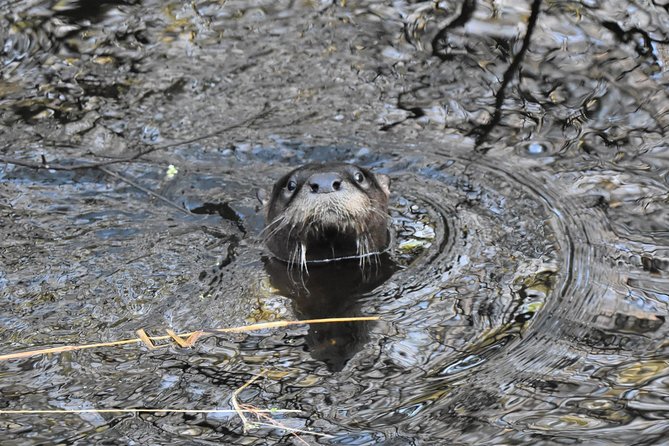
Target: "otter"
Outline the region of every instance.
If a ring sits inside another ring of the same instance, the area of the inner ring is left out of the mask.
[[[266,245],[273,256],[291,265],[297,264],[302,269],[306,269],[308,263],[321,263],[345,259],[359,259],[362,266],[371,255],[377,256],[386,249],[389,243],[389,222],[388,207],[390,179],[387,175],[373,173],[366,169],[349,163],[328,163],[324,164],[308,164],[291,171],[276,182],[268,199],[264,192],[259,191],[258,197],[265,207],[266,225],[263,232]]]
[[[359,316],[363,314],[361,309],[364,295],[383,283],[398,269],[388,252],[390,241],[388,202],[390,194],[390,180],[388,176],[374,173],[356,165],[344,163],[322,164],[308,164],[291,171],[275,182],[269,199],[263,191],[258,191],[258,196],[265,208],[266,225],[263,233],[265,242],[271,256],[262,258],[272,286],[293,302],[293,309],[298,319],[312,319]],[[310,326],[306,338],[306,345],[313,358],[324,362],[331,371],[342,370],[346,364],[367,342],[372,323],[359,321]],[[299,266],[299,281],[292,273]]]

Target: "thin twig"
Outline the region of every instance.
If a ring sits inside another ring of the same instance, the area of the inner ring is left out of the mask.
[[[76,165],[67,165],[44,163],[36,163],[25,160],[8,157],[0,155],[0,162],[29,168],[68,171],[72,171],[86,169],[95,169],[114,164],[125,163],[135,161],[140,158],[153,152],[179,146],[201,141],[216,136],[234,129],[253,124],[257,120],[267,116],[277,108],[268,108],[250,118],[235,124],[230,125],[203,135],[189,139],[153,146],[128,157],[93,163],[88,163]]]
[[[233,392],[231,398],[231,403],[238,415],[242,421],[243,428],[243,432],[246,434],[249,429],[251,425],[245,415],[237,399],[238,395],[246,388],[261,377],[264,377],[265,373],[264,371],[259,374],[254,376],[244,384]]]
[[[254,406],[247,404],[240,404],[238,400],[239,394],[245,389],[260,378],[265,376],[267,372],[264,371],[254,376],[243,385],[234,391],[231,397],[231,403],[242,421],[243,431],[246,435],[250,429],[260,427],[268,427],[281,429],[291,433],[299,442],[309,445],[297,434],[309,434],[329,438],[333,438],[330,435],[318,432],[313,432],[306,430],[288,427],[266,415],[267,411],[259,410]],[[250,413],[256,416],[260,420],[261,418],[267,420],[267,422],[250,422],[244,413]]]
[[[134,181],[127,178],[113,171],[106,168],[107,167],[98,166],[97,168],[108,175],[112,176],[136,188],[149,195],[162,201],[172,207],[188,215],[193,215],[189,210],[184,208],[164,197],[142,186]]]
[[[301,433],[328,438],[335,438],[331,435],[320,432],[317,432],[306,430],[294,428],[287,426],[270,417],[268,417],[264,411],[256,411],[255,406],[243,404],[241,404],[240,407],[245,410],[256,415],[256,417],[265,419],[268,423],[259,422],[255,425],[261,426],[265,426],[275,428],[279,428],[287,431],[293,434],[300,441],[305,442],[296,433]]]
[[[539,16],[542,0],[532,0],[530,15],[528,19],[527,27],[520,50],[514,56],[510,64],[504,73],[502,81],[496,93],[495,110],[493,115],[487,123],[477,127],[469,133],[475,136],[475,148],[479,148],[496,126],[500,123],[502,115],[502,108],[506,95],[506,90],[519,68],[529,47],[533,33],[535,27]],[[482,150],[484,153],[488,150]]]
[[[177,335],[182,338],[189,338],[194,335],[200,337],[217,333],[239,333],[296,325],[330,323],[368,321],[380,320],[378,316],[371,316],[369,317],[333,318],[292,321],[279,321],[255,324],[246,326],[196,331]],[[122,346],[122,345],[142,343],[144,341],[140,338],[130,339],[106,342],[77,345],[69,345],[0,355],[0,361],[16,359],[22,359],[47,354],[57,354],[65,352],[96,348]],[[175,339],[170,335],[147,337],[153,342]]]

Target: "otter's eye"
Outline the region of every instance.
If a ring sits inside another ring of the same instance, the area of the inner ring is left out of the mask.
[[[354,176],[355,181],[359,183],[362,183],[365,179],[364,175],[360,172],[359,171],[355,173]]]
[[[297,183],[293,180],[292,180],[288,182],[286,187],[289,192],[291,192],[295,190],[297,186]]]

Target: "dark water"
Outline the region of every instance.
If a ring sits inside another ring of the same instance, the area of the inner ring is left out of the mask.
[[[169,348],[152,351],[135,345],[33,357],[0,363],[1,410],[115,408],[231,409],[231,394],[258,372],[267,375],[242,392],[239,399],[261,408],[300,409],[300,414],[275,416],[284,426],[329,434],[328,438],[261,427],[245,432],[235,414],[0,414],[2,445],[91,444],[307,444],[645,445],[669,443],[669,347],[666,318],[669,312],[669,6],[663,1],[504,2],[500,1],[419,2],[195,1],[5,1],[0,22],[0,156],[35,164],[76,165],[146,155],[101,169],[38,170],[6,162],[0,164],[0,333],[3,354],[45,347],[132,338],[140,327],[152,334],[241,325],[329,312],[281,294],[272,286],[259,236],[263,223],[253,192],[302,162],[352,161],[392,176],[393,255],[400,268],[379,286],[348,303],[332,307],[333,313],[380,316],[381,321],[352,327],[334,366],[316,345],[314,329],[302,326],[204,338],[192,349]],[[118,178],[118,174],[193,212],[182,212]]]

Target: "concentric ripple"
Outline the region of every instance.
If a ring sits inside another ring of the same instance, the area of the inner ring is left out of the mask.
[[[356,417],[356,424],[370,428],[400,422],[421,424],[426,437],[449,431],[434,416],[434,412],[458,405],[458,388],[466,392],[475,386],[488,396],[479,403],[487,406],[498,397],[495,385],[481,378],[488,370],[502,367],[499,361],[524,342],[524,338],[543,312],[550,311],[550,302],[565,284],[569,269],[569,237],[555,221],[558,213],[550,196],[540,194],[506,173],[503,164],[490,166],[464,158],[422,159],[417,156],[409,166],[385,163],[381,170],[393,177],[393,220],[397,233],[396,255],[402,258],[405,245],[413,248],[414,259],[366,300],[365,312],[380,315],[391,324],[393,336],[387,336],[387,327],[377,331],[373,363],[358,357],[351,373],[364,375],[380,363],[396,372],[382,378],[383,385],[375,386],[359,398],[337,401],[335,406]],[[468,404],[459,410],[471,411],[483,409],[475,404]],[[413,220],[414,224],[407,231],[407,221]],[[415,231],[426,225],[430,230]],[[389,395],[388,388],[396,390]]]

